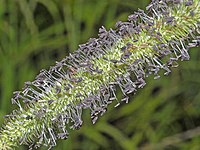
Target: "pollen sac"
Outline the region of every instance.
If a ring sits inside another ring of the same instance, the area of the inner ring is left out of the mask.
[[[193,0],[187,0],[189,1],[185,2],[186,7],[187,6],[191,6],[193,4]]]
[[[121,49],[122,52],[126,51],[127,49],[126,45],[125,47],[124,45]]]
[[[56,101],[54,100],[48,100],[48,104],[50,105],[54,102]]]
[[[60,139],[67,139],[69,134],[67,133],[58,133],[57,138]]]
[[[128,16],[128,21],[135,22],[136,22],[138,18],[138,14],[133,14]]]
[[[166,20],[167,25],[168,24],[172,24],[174,19],[174,17],[172,16],[171,17],[167,17],[165,18]]]

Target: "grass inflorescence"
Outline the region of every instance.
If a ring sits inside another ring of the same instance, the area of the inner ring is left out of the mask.
[[[114,101],[117,101],[116,108],[123,100],[128,104],[129,94],[134,93],[140,88],[144,87],[146,83],[144,79],[153,73],[155,79],[160,78],[159,71],[164,69],[164,75],[168,75],[171,72],[170,67],[178,67],[177,60],[189,60],[188,48],[200,46],[200,2],[196,0],[154,0],[147,6],[147,15],[143,10],[139,10],[133,14],[129,16],[127,22],[117,22],[115,30],[111,29],[107,31],[104,27],[100,28],[98,38],[92,38],[85,44],[80,45],[79,49],[62,60],[48,70],[42,70],[34,81],[25,83],[23,90],[14,92],[12,103],[18,105],[19,109],[14,111],[9,115],[5,116],[5,122],[0,132],[0,147],[3,149],[11,149],[21,144],[26,144],[36,149],[42,145],[46,145],[50,148],[56,145],[56,139],[67,139],[69,134],[67,130],[74,129],[79,129],[83,123],[81,116],[84,109],[90,109],[92,122],[95,123],[100,115],[105,113],[108,105]],[[116,95],[116,89],[117,85],[121,90],[123,97],[120,101]]]

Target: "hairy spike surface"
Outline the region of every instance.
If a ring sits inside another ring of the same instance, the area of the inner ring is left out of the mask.
[[[26,144],[35,149],[44,144],[50,148],[56,145],[56,139],[68,139],[68,130],[73,129],[79,129],[83,123],[81,116],[84,109],[90,109],[92,122],[95,123],[100,115],[105,113],[108,105],[114,101],[117,101],[116,107],[123,101],[128,102],[130,93],[134,93],[140,88],[145,86],[145,78],[152,74],[158,79],[160,77],[159,72],[161,69],[165,71],[164,75],[168,75],[171,72],[170,67],[178,67],[177,60],[189,60],[188,48],[200,46],[200,4],[199,0],[153,0],[147,7],[147,15],[143,10],[139,10],[133,14],[129,16],[127,22],[116,22],[116,30],[110,29],[108,32],[103,26],[99,30],[99,35],[98,39],[92,38],[85,44],[80,45],[79,49],[62,60],[48,70],[42,70],[34,81],[25,83],[23,90],[15,92],[12,99],[12,103],[18,105],[19,109],[14,111],[9,115],[5,116],[5,122],[0,131],[0,147],[3,149],[10,149],[21,144]],[[116,86],[119,86],[123,94],[123,98],[119,101],[116,95]]]

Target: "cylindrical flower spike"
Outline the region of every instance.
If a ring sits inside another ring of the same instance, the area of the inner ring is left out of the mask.
[[[188,48],[193,47],[200,46],[200,4],[199,0],[153,0],[147,7],[147,15],[143,10],[139,10],[133,14],[129,16],[127,22],[117,22],[115,31],[111,29],[108,31],[103,27],[99,29],[99,39],[92,38],[85,44],[80,45],[79,49],[62,60],[48,70],[42,70],[33,82],[26,82],[22,91],[15,92],[11,102],[19,106],[19,110],[14,110],[12,114],[5,116],[5,122],[0,131],[0,148],[4,150],[10,149],[21,144],[26,144],[35,149],[42,145],[46,145],[50,148],[56,145],[56,139],[67,139],[69,129],[79,129],[83,122],[81,117],[83,109],[90,109],[92,122],[95,123],[99,116],[105,113],[107,106],[115,100],[117,101],[116,107],[123,101],[128,102],[128,94],[136,92],[138,88],[143,88],[145,84],[145,78],[154,73],[156,79],[160,77],[159,70],[163,69],[165,71],[164,75],[168,75],[171,72],[169,67],[177,67],[177,59],[189,60]],[[122,100],[118,100],[116,96],[116,86],[119,86],[124,96]]]

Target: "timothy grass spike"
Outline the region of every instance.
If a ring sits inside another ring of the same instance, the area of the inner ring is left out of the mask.
[[[73,129],[79,129],[83,123],[81,116],[84,109],[90,109],[92,122],[95,123],[100,115],[103,115],[106,111],[107,106],[115,100],[117,101],[116,107],[123,101],[128,102],[128,94],[136,92],[139,88],[143,88],[146,85],[145,78],[152,74],[156,80],[160,77],[159,73],[160,69],[165,71],[164,75],[168,75],[171,72],[170,67],[177,67],[177,60],[189,60],[188,48],[200,46],[200,4],[199,0],[153,0],[147,7],[147,15],[143,10],[139,10],[133,14],[129,16],[127,22],[117,22],[115,30],[111,29],[108,31],[103,27],[99,29],[99,35],[98,39],[92,38],[85,44],[80,45],[79,49],[62,60],[48,70],[42,70],[34,81],[25,83],[23,90],[15,92],[12,99],[12,103],[18,105],[19,109],[14,111],[9,115],[5,116],[5,122],[0,131],[0,146],[2,150],[12,149],[17,146],[22,144],[26,144],[35,149],[44,144],[50,148],[56,145],[56,139],[68,139],[68,130]],[[123,94],[123,98],[121,101],[116,98],[116,86],[119,86]]]

